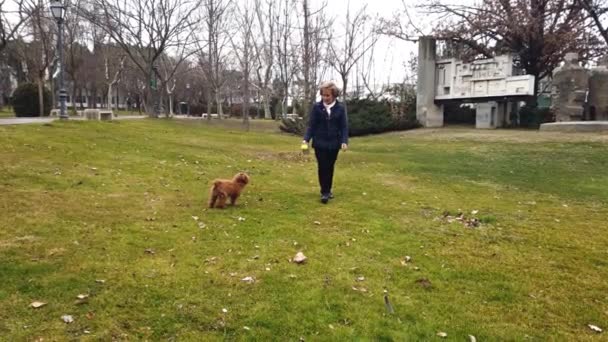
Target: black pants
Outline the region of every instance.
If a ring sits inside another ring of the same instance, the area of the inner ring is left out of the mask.
[[[331,192],[333,180],[334,166],[338,155],[339,149],[327,149],[315,148],[315,155],[317,160],[318,168],[318,177],[321,190],[321,194],[328,194]]]

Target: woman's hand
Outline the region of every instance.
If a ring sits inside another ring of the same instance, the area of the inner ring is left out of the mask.
[[[348,145],[346,143],[342,143],[341,145],[341,149],[343,150],[347,150],[348,149]]]

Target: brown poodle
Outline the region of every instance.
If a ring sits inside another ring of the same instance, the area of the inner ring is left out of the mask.
[[[208,202],[209,208],[224,208],[226,204],[226,200],[230,197],[230,204],[234,206],[243,189],[249,183],[249,177],[246,173],[240,172],[234,176],[232,180],[218,179],[214,180],[213,185],[210,190],[209,203]]]

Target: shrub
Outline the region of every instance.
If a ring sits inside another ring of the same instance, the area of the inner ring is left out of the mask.
[[[411,107],[406,108],[410,110],[404,110],[405,106],[387,101],[377,101],[365,99],[353,100],[347,103],[347,108],[349,120],[349,136],[356,136],[381,133],[391,131],[411,129],[419,126],[415,118],[415,113]],[[302,135],[306,127],[306,119],[283,119],[280,128],[282,131],[295,134]]]
[[[349,120],[349,136],[356,136],[370,134],[374,134],[392,131],[412,129],[419,126],[415,118],[415,112],[410,108],[405,108],[397,103],[393,103],[388,101],[375,101],[367,99],[349,101],[347,104]]]
[[[37,84],[31,83],[24,83],[19,85],[14,92],[12,99],[12,104],[16,117],[26,117],[49,116],[52,105],[52,99],[50,91],[43,87],[44,112],[40,114],[39,105],[39,101],[38,88]]]
[[[241,104],[232,104],[229,109],[228,112],[229,116],[241,118],[242,116],[243,105]],[[250,118],[254,118],[257,117],[258,113],[257,109],[258,107],[254,104],[250,104],[249,109],[249,114]],[[263,116],[263,111],[264,110],[260,109],[260,115]]]
[[[541,108],[525,105],[520,109],[519,114],[519,123],[521,127],[537,128],[543,123],[550,122],[554,121],[553,115],[549,108]]]
[[[306,128],[306,124],[305,120],[301,118],[294,119],[288,118],[290,119],[282,119],[279,127],[281,131],[298,135],[303,136],[305,132]]]

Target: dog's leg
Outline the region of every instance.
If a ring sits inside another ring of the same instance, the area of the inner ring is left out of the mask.
[[[215,187],[212,187],[210,191],[209,196],[208,207],[213,209],[218,196],[217,195],[217,191],[216,193]]]
[[[235,205],[238,198],[239,198],[239,194],[232,194],[230,197],[230,203],[231,205]]]
[[[222,209],[225,208],[227,197],[225,193],[218,193],[217,199],[217,203],[215,207],[218,208]]]

